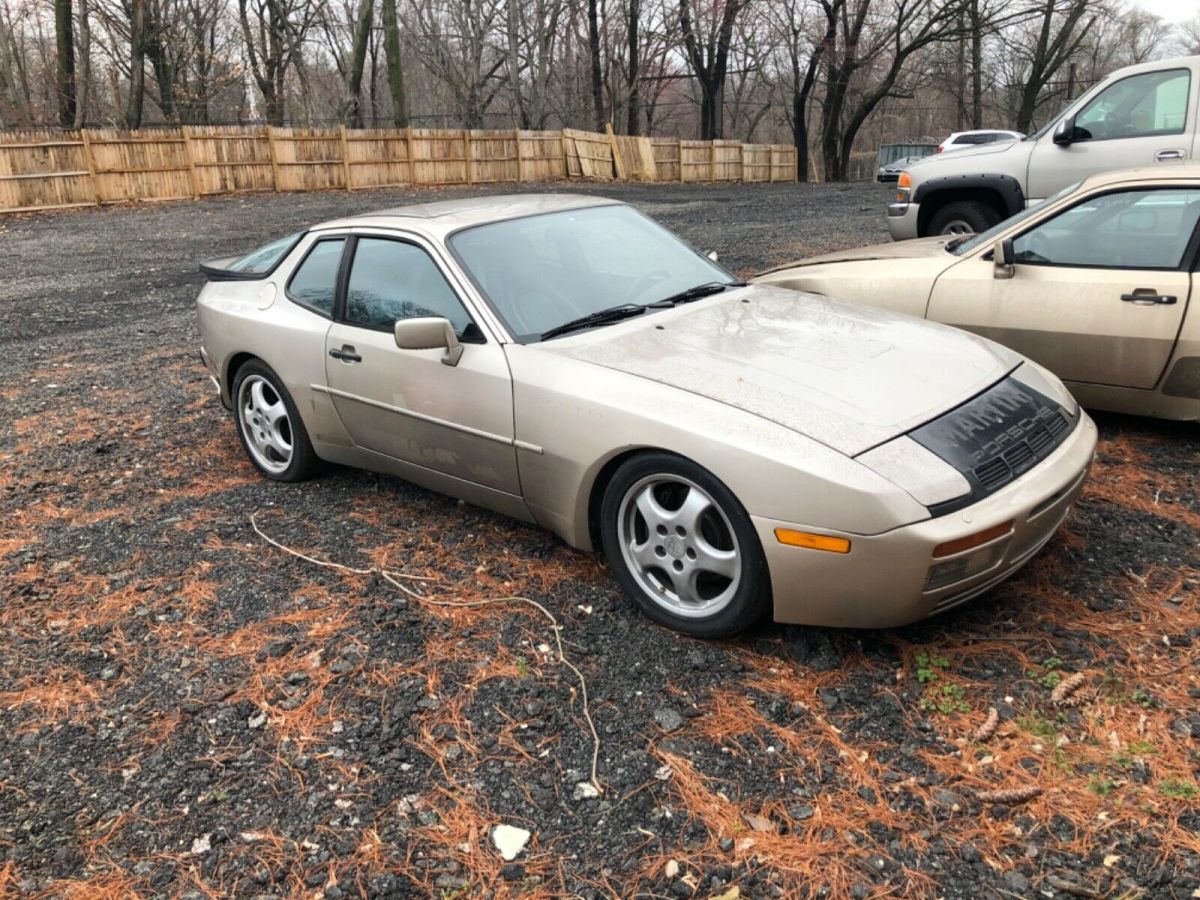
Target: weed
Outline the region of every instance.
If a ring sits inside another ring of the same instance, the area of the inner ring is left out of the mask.
[[[527,661],[524,656],[517,656],[517,668],[518,674],[522,677],[527,677],[530,673],[530,669]]]
[[[925,654],[919,654],[916,658],[917,668],[916,672],[919,683],[925,684],[937,681],[939,677],[938,671],[949,669],[949,661],[942,657],[931,657]]]
[[[1103,776],[1096,776],[1091,779],[1088,785],[1089,790],[1101,797],[1106,797],[1114,791],[1117,785],[1113,780]]]
[[[971,707],[963,698],[964,692],[960,685],[953,684],[942,684],[939,688],[932,685],[926,689],[925,695],[920,702],[920,708],[929,711],[935,710],[944,714],[948,714],[953,712],[966,713],[970,711]]]
[[[1018,727],[1034,736],[1049,740],[1056,739],[1058,732],[1056,723],[1037,712],[1030,712],[1020,717],[1017,721]]]
[[[1192,800],[1200,796],[1200,792],[1192,780],[1170,778],[1160,781],[1158,787],[1160,793],[1167,798]]]

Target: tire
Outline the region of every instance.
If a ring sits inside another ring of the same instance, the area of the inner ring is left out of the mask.
[[[982,202],[961,201],[950,203],[938,210],[931,218],[928,235],[963,235],[976,234],[986,230],[1002,221],[1002,217],[991,207]]]
[[[600,510],[602,547],[619,583],[651,620],[696,638],[722,638],[736,635],[762,618],[771,608],[770,579],[765,557],[747,513],[731,491],[711,473],[689,460],[667,453],[653,451],[632,458],[619,467],[606,488]]]
[[[272,369],[260,360],[252,359],[243,364],[235,374],[232,394],[234,423],[240,441],[247,455],[258,470],[269,479],[284,482],[298,482],[311,478],[320,471],[321,463],[313,448],[305,427],[292,398]]]

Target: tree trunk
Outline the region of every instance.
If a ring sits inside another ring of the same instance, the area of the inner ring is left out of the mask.
[[[402,62],[400,52],[400,42],[395,0],[382,0],[382,15],[384,31],[384,47],[387,60],[387,78],[393,105],[393,122],[396,128],[406,128],[409,124]]]
[[[73,36],[73,21],[71,0],[54,0],[57,57],[56,64],[56,87],[58,103],[58,116],[61,127],[70,127],[75,123],[76,107],[75,58]]]
[[[971,82],[972,105],[971,126],[973,130],[983,129],[982,93],[982,79],[983,57],[982,49],[983,33],[983,23],[980,16],[978,0],[971,0],[970,6],[971,26]]]
[[[76,107],[73,125],[76,129],[84,127],[87,121],[91,78],[90,53],[90,20],[88,0],[80,0],[78,11],[78,65],[76,71]]]
[[[640,0],[629,0],[627,39],[628,51],[628,65],[627,78],[628,88],[626,121],[628,134],[636,136],[640,134],[640,94],[639,90],[640,68],[639,48]]]
[[[130,23],[130,49],[131,73],[125,119],[128,128],[135,129],[141,126],[143,112],[145,68],[145,7],[144,0],[131,0]]]
[[[347,103],[345,113],[345,124],[349,127],[358,128],[362,126],[362,82],[367,50],[367,46],[370,35],[373,13],[373,0],[362,0],[354,32],[350,66],[347,76]]]
[[[603,91],[603,80],[601,66],[601,52],[598,13],[598,0],[588,0],[588,20],[592,94],[595,128],[597,132],[603,131],[606,118]]]

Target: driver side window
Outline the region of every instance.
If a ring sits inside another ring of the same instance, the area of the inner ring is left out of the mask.
[[[1178,269],[1185,263],[1183,257],[1200,219],[1200,188],[1124,191],[1091,197],[1014,239],[1014,257],[1017,264],[1122,269]]]
[[[359,237],[356,243],[346,294],[345,320],[348,324],[379,330],[390,330],[398,319],[437,316],[450,320],[459,338],[470,340],[481,335],[438,267],[425,251],[416,245],[385,238]]]
[[[1075,117],[1074,141],[1101,140],[1179,134],[1184,133],[1191,75],[1185,68],[1134,75],[1116,82],[1092,99]]]

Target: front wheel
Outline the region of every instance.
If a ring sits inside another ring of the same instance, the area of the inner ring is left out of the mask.
[[[771,606],[768,567],[748,515],[729,489],[705,469],[688,460],[665,453],[649,453],[631,459],[617,470],[604,495],[601,508],[601,535],[605,554],[620,584],[650,618],[671,628],[702,639],[733,636],[758,621]]]
[[[234,418],[240,440],[249,458],[262,473],[273,480],[288,482],[302,481],[316,474],[320,464],[294,402],[274,371],[259,360],[250,360],[239,368],[234,378]]]
[[[968,236],[985,231],[1000,222],[1002,218],[993,208],[984,203],[976,202],[952,202],[936,212],[930,223],[930,235]]]

